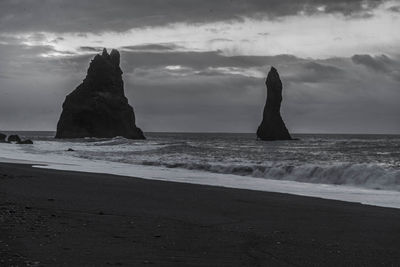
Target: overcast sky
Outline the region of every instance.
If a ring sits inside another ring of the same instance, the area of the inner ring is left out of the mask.
[[[135,111],[138,126],[144,131],[255,132],[261,120],[266,97],[265,78],[271,65],[277,68],[284,85],[282,115],[290,131],[296,133],[400,133],[400,0],[302,0],[296,1],[274,0],[218,0],[213,1],[197,0],[81,0],[77,1],[65,0],[0,0],[0,130],[55,130],[65,96],[77,87],[84,78],[90,59],[104,48],[121,50],[121,61],[126,94]]]

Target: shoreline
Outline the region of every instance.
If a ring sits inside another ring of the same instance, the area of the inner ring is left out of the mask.
[[[353,265],[357,266],[400,265],[400,210],[370,206],[354,203],[277,193],[161,181],[111,175],[43,169],[21,164],[0,163],[0,198],[2,223],[0,227],[0,258],[23,266],[28,262],[37,266],[49,266],[65,264],[69,266],[86,265],[106,266],[113,265],[198,266],[308,266],[313,265],[322,266]]]
[[[220,173],[215,173],[175,168],[168,168],[113,162],[94,160],[90,160],[75,158],[54,158],[53,161],[47,161],[42,157],[32,161],[29,156],[22,159],[16,159],[0,157],[0,163],[8,163],[27,164],[37,168],[88,173],[94,173],[102,175],[112,175],[142,179],[201,185],[205,185],[237,189],[251,190],[265,192],[272,192],[333,200],[337,200],[381,207],[395,208],[400,209],[400,192],[393,190],[374,189],[359,187],[348,185],[339,185],[319,183],[308,183],[289,180],[279,180]]]
[[[384,167],[379,164],[380,161],[368,163],[368,161],[332,162],[319,161],[315,157],[316,163],[312,160],[297,164],[291,160],[267,160],[263,163],[245,160],[251,155],[244,156],[231,162],[222,160],[219,164],[217,157],[215,162],[203,158],[205,154],[198,151],[194,153],[193,158],[187,161],[180,159],[180,154],[173,151],[177,149],[191,149],[189,143],[201,141],[203,137],[185,137],[170,135],[164,135],[154,136],[155,142],[143,143],[127,148],[126,144],[131,145],[130,141],[120,138],[91,142],[82,140],[76,143],[62,142],[50,142],[45,138],[41,141],[37,141],[32,147],[4,146],[3,157],[25,160],[17,162],[41,165],[34,167],[56,169],[61,170],[87,172],[136,177],[145,179],[162,180],[195,184],[205,184],[209,185],[269,192],[275,192],[329,199],[334,199],[383,207],[389,207],[400,208],[400,189],[396,181],[398,174],[398,168],[389,166]],[[322,137],[321,142],[326,143],[328,147],[337,142],[342,142],[340,136],[332,139]],[[249,147],[249,151],[259,152],[251,150],[254,144],[250,145],[247,137],[241,135],[234,138],[239,138],[241,144],[245,143]],[[163,160],[158,158],[161,153],[172,153],[171,159]],[[291,150],[299,159],[315,154],[311,152],[301,155]],[[229,150],[230,144],[228,139],[223,139],[222,146]],[[263,158],[266,149],[271,149],[269,144],[257,158]],[[226,152],[220,152],[212,150],[206,152],[212,155]],[[287,145],[275,143],[284,150],[288,149]],[[308,141],[301,145],[305,145],[309,142],[313,143],[314,137],[308,137]],[[389,149],[385,138],[383,149]],[[177,139],[183,144],[175,148]],[[74,152],[67,152],[69,148],[73,148]],[[130,156],[120,158],[125,153]],[[377,140],[379,146],[381,141]],[[147,151],[142,153],[137,151]]]

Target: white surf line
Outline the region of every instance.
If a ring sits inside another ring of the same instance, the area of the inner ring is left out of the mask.
[[[26,159],[18,159],[10,158],[0,157],[0,163],[9,163],[20,164],[37,165],[35,166],[42,165],[75,165],[73,164],[63,163],[44,161],[37,161]]]
[[[259,191],[283,193],[327,199],[358,203],[382,207],[396,208],[400,209],[400,192],[396,191],[364,189],[356,187],[339,185],[304,183],[292,181],[266,179],[226,174],[220,174],[180,169],[170,169],[163,167],[157,167],[127,164],[123,163],[82,160],[81,164],[67,165],[58,164],[36,165],[33,167],[60,170],[108,174],[126,176],[145,179],[206,185],[217,186],[229,188],[254,190]]]

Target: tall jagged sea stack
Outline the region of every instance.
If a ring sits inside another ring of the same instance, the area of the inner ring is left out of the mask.
[[[80,85],[71,93],[66,98],[63,104],[63,110],[57,125],[57,129],[56,138],[79,138],[88,137],[109,138],[117,136],[121,136],[131,139],[145,139],[142,131],[135,124],[135,115],[132,107],[129,105],[124,93],[124,86],[122,78],[122,71],[120,67],[120,55],[118,51],[113,49],[109,55],[105,48],[101,55],[96,55],[90,64],[86,77]]]
[[[282,99],[282,83],[280,79],[279,75],[277,71],[274,67],[271,67],[266,80],[267,93],[267,97],[266,104],[264,108],[263,116],[263,120],[257,130],[257,137],[263,140],[290,140],[292,139],[282,119],[280,112],[281,105]]]

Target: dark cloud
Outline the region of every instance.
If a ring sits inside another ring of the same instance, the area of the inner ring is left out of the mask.
[[[30,35],[29,38],[30,41],[38,42],[42,41],[46,39],[46,35],[42,33],[34,33]]]
[[[319,75],[324,75],[328,74],[329,75],[333,74],[338,75],[336,74],[341,74],[343,71],[337,67],[328,65],[320,64],[312,61],[310,62],[306,62],[308,63],[304,64],[305,68],[310,70],[313,71]]]
[[[396,6],[393,6],[389,8],[389,10],[396,13],[400,13],[400,5]]]
[[[1,0],[0,5],[0,32],[16,32],[39,31],[62,32],[89,32],[122,31],[137,27],[163,25],[176,22],[195,23],[234,20],[241,20],[245,17],[261,18],[267,16],[271,19],[302,13],[308,14],[321,13],[338,13],[348,16],[360,16],[367,14],[386,0],[301,0],[297,1],[287,0],[253,0],[249,1],[235,0],[206,1],[200,0],[154,0],[150,1],[142,0],[98,0],[94,2],[90,0],[73,1],[69,0],[16,1],[12,0]]]
[[[101,52],[103,49],[103,47],[95,47],[85,46],[81,46],[80,48],[79,46],[79,51],[86,52]]]
[[[181,50],[184,48],[183,47],[173,43],[160,43],[156,44],[146,44],[130,46],[125,46],[121,48],[122,50],[132,52],[164,52]]]
[[[212,42],[230,42],[234,41],[232,39],[222,38],[214,38],[216,39],[212,39],[208,42],[214,43]]]
[[[326,63],[317,63],[316,61],[304,60],[305,62],[299,63],[301,64],[296,64],[297,70],[290,75],[286,76],[288,82],[315,83],[325,82],[337,80],[342,79],[346,77],[346,72],[337,66],[329,65]]]
[[[397,80],[400,80],[400,62],[397,60],[392,59],[385,55],[373,56],[369,55],[365,54],[367,55],[355,55],[351,58],[353,62],[357,64],[362,65],[376,72],[385,74]]]
[[[58,37],[53,40],[49,42],[55,43],[58,43],[60,41],[66,40],[62,37]]]
[[[377,56],[373,57],[369,55],[353,55],[352,59],[354,63],[363,65],[376,71],[383,72],[387,72],[388,70],[388,66],[392,63],[390,59],[385,55]]]

